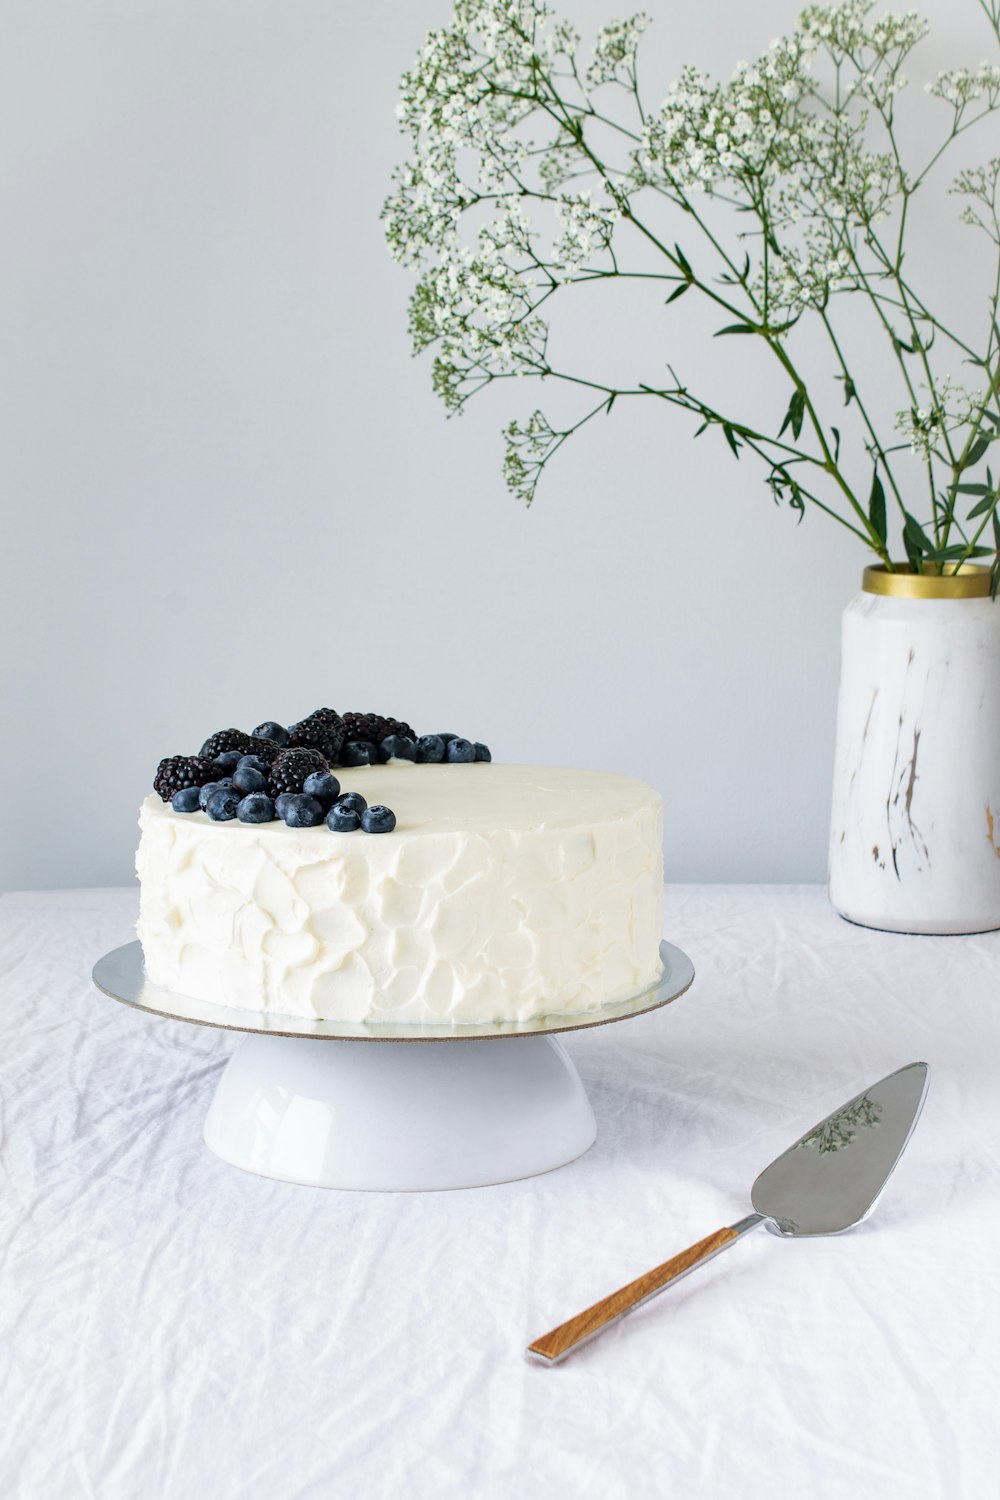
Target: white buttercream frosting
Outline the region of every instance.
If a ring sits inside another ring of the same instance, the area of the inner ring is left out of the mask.
[[[483,1023],[589,1010],[640,991],[658,978],[662,917],[662,814],[660,797],[642,782],[607,773],[488,764],[418,766],[405,762],[341,772],[344,788],[391,807],[398,821],[392,834],[332,833],[324,824],[310,829],[211,821],[205,813],[178,814],[154,793],[142,804],[136,865],[141,887],[139,931],[150,981],[194,998],[279,1014],[359,1021]]]

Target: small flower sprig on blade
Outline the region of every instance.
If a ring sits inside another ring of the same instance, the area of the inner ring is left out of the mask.
[[[736,458],[748,451],[761,461],[772,498],[800,516],[815,508],[837,520],[892,568],[890,537],[898,531],[911,567],[941,569],[993,554],[995,587],[1000,578],[1000,494],[987,460],[1000,435],[1000,225],[996,211],[1000,160],[960,171],[952,189],[964,199],[961,221],[988,233],[996,253],[982,336],[954,330],[934,312],[912,269],[913,202],[954,140],[1000,110],[1000,65],[995,61],[943,73],[928,87],[928,109],[943,110],[941,139],[923,160],[905,161],[897,121],[909,57],[928,32],[916,12],[875,14],[872,0],[806,7],[795,30],[723,81],[686,67],[653,108],[641,95],[636,55],[650,18],[643,13],[605,26],[588,52],[575,29],[540,0],[455,0],[451,23],[431,35],[402,84],[398,115],[411,146],[383,212],[389,251],[419,274],[409,317],[414,351],[433,350],[433,385],[453,414],[489,384],[526,377],[564,384],[582,397],[577,419],[558,429],[539,411],[506,427],[505,480],[529,504],[541,475],[565,440],[621,399],[653,399],[696,415],[700,431],[718,431]],[[560,364],[550,324],[557,293],[617,279],[634,279],[649,288],[652,316],[665,316],[683,296],[698,298],[718,318],[717,338],[739,336],[780,372],[786,403],[769,420],[754,409],[725,410],[670,369],[670,378],[610,382],[597,370]],[[894,442],[880,433],[883,377],[853,365],[846,299],[865,309],[900,387]],[[1000,43],[1000,0],[978,0],[994,43]],[[830,359],[825,384],[802,372],[821,344]],[[961,386],[941,372],[958,361],[967,373]],[[910,497],[916,481],[926,490],[924,513]]]

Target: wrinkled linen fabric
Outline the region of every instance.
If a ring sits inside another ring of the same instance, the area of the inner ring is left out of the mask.
[[[577,1163],[526,1182],[450,1193],[370,1194],[305,1189],[228,1168],[202,1145],[201,1126],[218,1077],[238,1039],[231,1034],[143,1015],[105,998],[89,980],[94,959],[133,936],[134,890],[9,894],[0,900],[3,1023],[0,1164],[0,1495],[38,1500],[259,1500],[473,1497],[477,1500],[642,1500],[645,1496],[980,1497],[994,1493],[1000,1452],[995,1406],[1000,1383],[1000,1088],[1000,935],[920,939],[866,931],[839,920],[819,887],[668,887],[666,934],[692,956],[698,975],[690,993],[658,1013],[564,1038],[598,1115],[598,1143]],[[933,1068],[925,1114],[873,1217],[846,1236],[787,1243],[760,1230],[552,1370],[524,1361],[529,1339],[748,1210],[753,1176],[819,1118],[884,1073],[920,1057]]]

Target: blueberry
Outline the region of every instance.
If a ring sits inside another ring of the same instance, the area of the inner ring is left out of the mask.
[[[172,809],[179,813],[191,813],[198,810],[200,806],[201,787],[186,787],[176,792],[171,801]]]
[[[224,776],[233,772],[241,759],[242,753],[235,750],[220,753],[212,763],[212,769]]]
[[[415,741],[408,736],[395,734],[385,737],[378,746],[378,760],[383,763],[391,759],[415,761]]]
[[[456,734],[448,732],[437,734],[434,738],[441,739],[445,746],[452,740],[459,738]]]
[[[358,830],[361,825],[361,818],[357,810],[341,801],[335,804],[330,810],[326,819],[328,828],[334,832],[350,833]]]
[[[217,780],[206,784],[201,787],[199,793],[199,806],[201,810],[206,810],[208,800],[212,793],[217,790],[220,784]]]
[[[355,767],[373,764],[377,761],[377,753],[375,745],[368,741],[350,741],[342,748],[339,758],[341,765],[348,767]]]
[[[287,745],[289,734],[288,730],[276,722],[272,721],[266,721],[255,728],[252,732],[253,738],[263,738],[268,739],[281,746]]]
[[[475,742],[473,746],[475,761],[490,762],[492,758],[489,747],[480,742]]]
[[[383,805],[376,805],[368,808],[361,814],[361,825],[365,832],[372,834],[378,834],[392,832],[396,825],[396,819],[394,813],[387,807]]]
[[[263,772],[252,767],[245,767],[239,766],[234,773],[232,784],[235,790],[244,795],[265,792],[268,784],[267,777]]]
[[[286,792],[279,794],[274,803],[276,814],[278,818],[283,819],[290,799],[297,794]]]
[[[464,738],[456,737],[449,740],[447,745],[446,758],[449,763],[465,763],[472,762],[475,758],[475,751],[472,744]]]
[[[268,771],[268,765],[259,757],[252,754],[242,755],[237,764],[236,771],[242,771],[248,769],[252,769],[266,775]]]
[[[328,772],[314,772],[305,779],[303,787],[303,792],[315,798],[323,805],[324,809],[329,809],[336,800],[340,793],[340,784],[336,777]]]
[[[237,809],[237,816],[242,822],[255,824],[273,821],[275,816],[275,808],[271,798],[263,792],[255,791],[245,796],[239,801]]]
[[[341,795],[337,800],[336,805],[353,809],[359,816],[368,806],[366,799],[361,794],[354,792],[349,792]]]
[[[415,760],[419,763],[439,763],[445,759],[445,743],[442,737],[438,735],[426,735],[418,738],[415,744]]]
[[[282,815],[287,826],[297,828],[308,828],[318,826],[323,820],[325,811],[321,803],[314,797],[304,794],[290,794]]]
[[[217,821],[227,821],[235,818],[240,800],[239,793],[230,786],[218,786],[209,798],[205,809],[212,820]]]

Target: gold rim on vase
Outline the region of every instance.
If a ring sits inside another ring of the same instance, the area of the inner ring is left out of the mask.
[[[957,599],[989,597],[991,592],[991,569],[979,564],[946,564],[943,574],[927,571],[915,574],[909,568],[909,564],[893,564],[899,571],[889,572],[883,564],[867,566],[863,573],[862,590],[867,593],[913,599]]]

